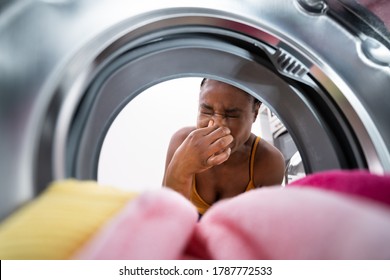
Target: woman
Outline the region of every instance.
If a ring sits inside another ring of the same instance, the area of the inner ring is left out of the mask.
[[[281,184],[284,176],[284,159],[280,151],[273,146],[252,133],[252,125],[256,120],[261,103],[249,94],[236,87],[216,80],[204,79],[200,88],[198,117],[196,127],[185,127],[176,132],[172,137],[167,154],[163,185],[169,187],[185,196],[195,205],[202,216],[212,204],[221,199],[232,197],[255,188],[277,184]]]

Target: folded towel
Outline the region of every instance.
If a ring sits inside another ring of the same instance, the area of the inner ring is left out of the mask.
[[[68,259],[108,221],[123,208],[126,203],[138,195],[111,187],[101,186],[94,182],[86,182],[74,180],[54,182],[45,192],[5,220],[0,225],[0,259]]]
[[[387,185],[390,178],[375,175],[365,174],[364,182],[359,188],[361,197],[354,195],[299,185],[285,188],[277,187],[262,188],[245,193],[230,199],[223,200],[213,205],[197,224],[192,205],[180,196],[166,189],[144,194],[130,204],[111,222],[94,239],[77,257],[85,259],[300,259],[390,259],[390,209],[387,205],[372,199],[366,199],[362,197],[364,186],[371,187],[371,180],[384,179],[381,183]],[[344,178],[339,183],[339,188],[346,189],[360,177],[362,173],[345,171],[340,173],[328,173],[328,177]],[[326,174],[319,174],[312,177],[321,177]],[[377,193],[382,189],[376,188]]]
[[[187,201],[183,196],[169,189],[165,188],[158,191],[144,193],[138,198],[131,202],[98,233],[74,258],[81,259],[177,259],[182,258],[182,254],[193,232],[198,219],[198,215],[194,206]]]
[[[305,188],[283,188],[271,187],[247,192],[234,198],[221,201],[208,210],[196,227],[196,242],[202,244],[202,248],[207,248],[207,253],[211,259],[356,259],[390,259],[390,209],[378,203],[345,196],[319,189]]]
[[[96,182],[68,181],[55,183],[40,196],[0,224],[0,259],[7,259],[282,259],[390,259],[390,208],[383,196],[387,197],[388,189],[390,178],[367,173],[344,171],[340,172],[332,171],[308,176],[305,181],[283,188],[279,186],[256,189],[214,204],[199,221],[195,207],[181,195],[167,188],[138,194],[129,193],[118,189],[99,186]]]
[[[390,206],[390,174],[380,175],[372,174],[365,170],[350,170],[348,171],[334,170],[325,171],[312,174],[297,180],[287,185],[286,187],[302,187],[319,188],[341,193],[360,197],[366,199],[368,199],[383,203]]]

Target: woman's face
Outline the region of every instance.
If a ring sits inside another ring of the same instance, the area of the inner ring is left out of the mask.
[[[198,128],[207,127],[211,119],[215,125],[228,127],[230,130],[234,140],[230,147],[231,147],[233,152],[248,140],[251,134],[252,124],[256,119],[259,107],[259,104],[254,105],[254,99],[250,95],[235,87],[215,80],[206,80],[200,91],[197,125]]]

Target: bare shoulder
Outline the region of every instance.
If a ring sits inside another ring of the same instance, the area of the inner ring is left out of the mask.
[[[283,181],[285,170],[285,162],[283,154],[274,146],[262,138],[258,144],[258,148],[256,154],[255,168],[257,172],[255,172],[255,181],[257,185],[263,186],[280,185]]]
[[[180,129],[173,134],[171,138],[170,145],[177,148],[187,137],[190,133],[196,129],[196,127],[192,126],[194,127],[184,127]]]

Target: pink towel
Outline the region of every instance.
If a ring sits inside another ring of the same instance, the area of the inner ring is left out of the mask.
[[[379,259],[390,259],[390,209],[378,203],[357,199],[318,189],[304,188],[282,188],[271,187],[248,192],[229,200],[221,201],[206,213],[196,228],[197,243],[202,243],[211,259]]]
[[[146,193],[135,199],[119,214],[112,219],[75,257],[80,259],[390,259],[390,207],[381,200],[381,192],[387,196],[390,177],[358,172],[339,172],[333,171],[309,176],[306,180],[310,182],[322,182],[315,187],[297,185],[285,187],[270,187],[253,190],[230,199],[226,199],[214,204],[198,223],[196,209],[182,196],[166,188],[153,192]],[[324,186],[334,188],[335,191],[320,189]],[[362,198],[366,194],[372,198]]]
[[[390,206],[390,175],[376,175],[364,170],[353,170],[349,171],[331,170],[309,175],[303,178],[293,182],[285,187],[314,187],[356,196],[380,202]]]
[[[195,207],[191,204],[181,195],[169,189],[165,188],[160,191],[154,192],[147,192],[141,195],[128,204],[121,212],[105,225],[101,231],[74,257],[78,259],[103,259],[107,260],[112,259],[116,260],[123,259],[179,259],[190,238],[198,219],[198,215]]]

